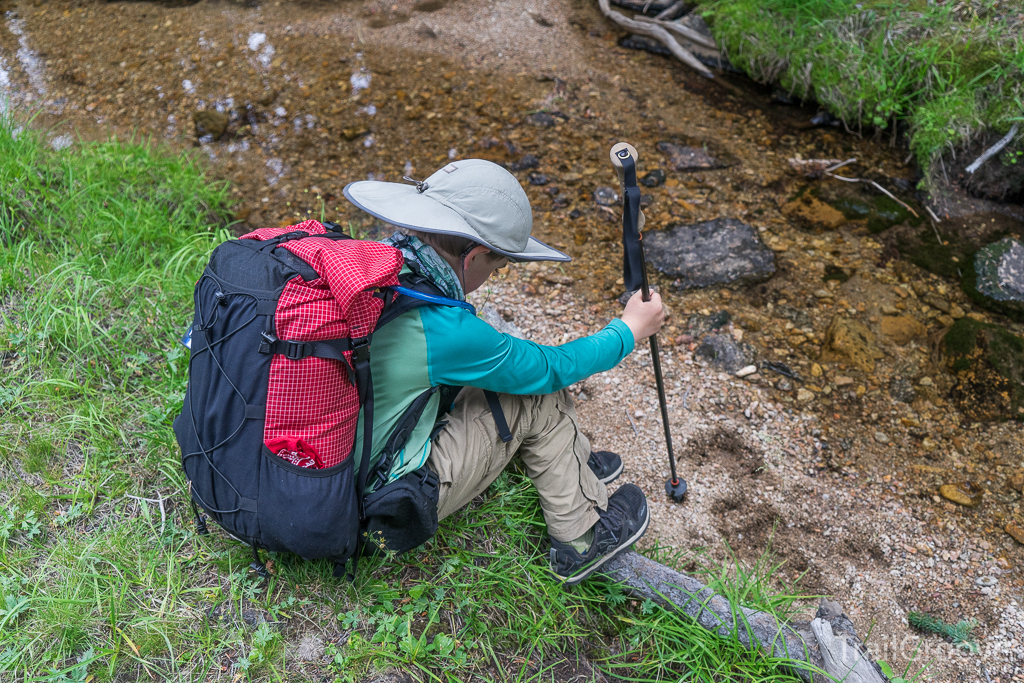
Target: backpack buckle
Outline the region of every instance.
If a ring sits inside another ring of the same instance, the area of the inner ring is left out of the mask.
[[[294,361],[299,361],[312,354],[313,350],[312,345],[304,342],[287,341],[285,347],[284,354],[287,359]]]
[[[260,354],[269,354],[273,353],[279,340],[272,332],[264,331],[261,334],[263,341],[260,342],[258,350]]]
[[[353,339],[351,343],[352,353],[351,357],[353,364],[357,362],[368,361],[369,359],[369,351],[370,337],[363,337],[358,339]]]

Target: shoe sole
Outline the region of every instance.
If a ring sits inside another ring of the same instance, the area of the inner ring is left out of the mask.
[[[626,542],[588,567],[579,574],[567,578],[559,577],[563,579],[564,584],[569,586],[576,585],[586,578],[608,561],[621,552],[631,547],[645,532],[649,525],[650,519],[650,508],[648,507],[646,516],[642,527]]]
[[[601,483],[606,485],[611,483],[617,479],[621,474],[624,470],[624,464],[620,459],[620,463],[618,469],[603,478],[598,479]]]

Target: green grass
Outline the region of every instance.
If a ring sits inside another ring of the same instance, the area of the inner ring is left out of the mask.
[[[880,0],[701,0],[700,7],[732,62],[760,82],[777,83],[798,98],[817,100],[853,129],[889,129],[899,122],[909,128],[911,148],[923,169],[928,169],[941,152],[973,142],[987,129],[1004,135],[1015,122],[1024,121],[1024,3],[1019,0],[977,0],[970,2],[931,0],[890,1]],[[1002,156],[1003,163],[1017,163],[1017,151],[1012,144]]]
[[[170,422],[183,401],[188,357],[176,341],[191,316],[191,292],[209,251],[229,234],[225,227],[227,187],[209,179],[195,162],[136,143],[78,144],[56,153],[31,129],[16,134],[12,120],[0,120],[0,618],[0,679],[14,681],[161,680],[356,681],[372,670],[398,665],[425,680],[551,680],[561,668],[585,661],[633,680],[798,680],[779,672],[778,662],[716,637],[600,579],[566,591],[547,575],[544,526],[533,487],[520,471],[505,472],[481,500],[447,521],[426,547],[399,559],[365,559],[355,584],[333,578],[331,565],[272,554],[272,575],[265,582],[249,571],[249,550],[213,529],[210,536],[195,535]],[[804,602],[774,576],[776,564],[711,563],[696,555],[666,561],[696,561],[705,579],[736,602],[786,615]],[[316,638],[325,649],[320,660],[302,661],[302,653]]]

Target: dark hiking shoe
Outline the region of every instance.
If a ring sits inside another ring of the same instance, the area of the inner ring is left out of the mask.
[[[552,572],[567,585],[578,584],[610,559],[633,544],[645,533],[650,520],[649,511],[643,491],[633,484],[624,484],[608,498],[608,510],[598,511],[600,518],[594,528],[594,541],[586,553],[581,554],[569,544],[551,539],[549,557]]]
[[[600,451],[596,452],[591,452],[587,464],[597,477],[600,482],[607,485],[619,477],[623,470],[623,464],[620,456],[612,452],[606,451]]]

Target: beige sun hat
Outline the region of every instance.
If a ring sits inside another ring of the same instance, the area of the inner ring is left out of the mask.
[[[516,178],[509,172],[493,162],[477,159],[467,159],[449,163],[424,180],[413,185],[378,181],[359,181],[348,184],[344,189],[345,197],[360,209],[392,225],[418,231],[465,237],[515,261],[570,261],[571,257],[530,237],[533,221],[528,197]]]

